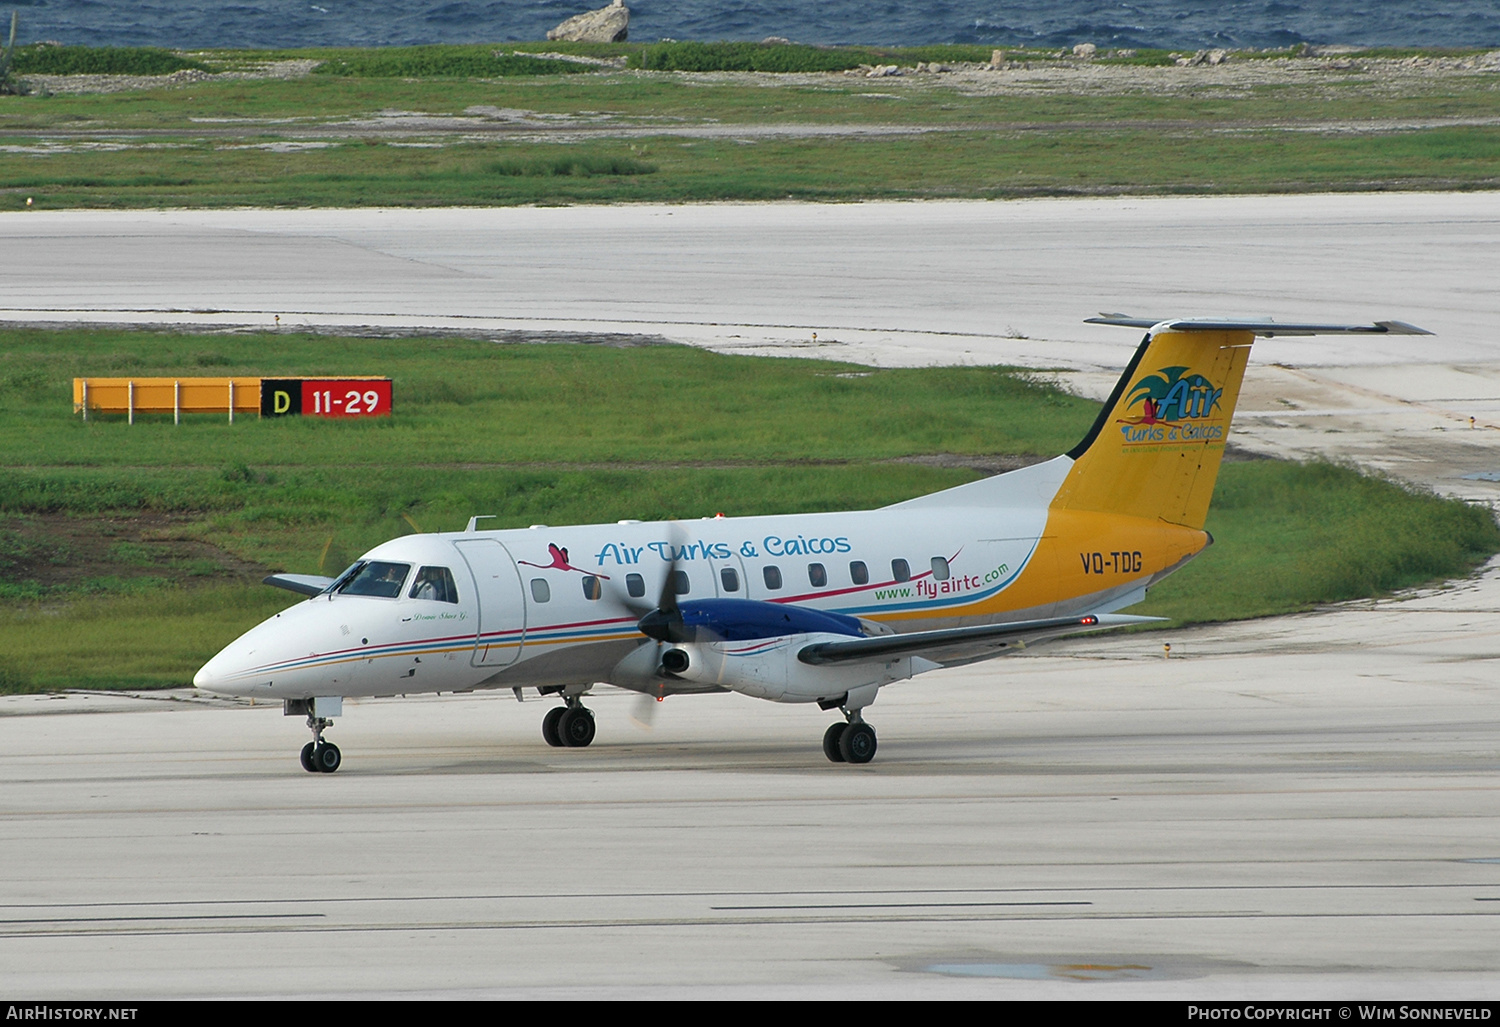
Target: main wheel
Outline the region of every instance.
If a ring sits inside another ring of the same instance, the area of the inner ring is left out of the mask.
[[[556,707],[548,711],[542,722],[542,736],[548,745],[554,747],[561,747],[566,744],[560,734],[559,724],[564,714],[568,712],[567,707]]]
[[[566,709],[558,724],[559,734],[564,744],[570,747],[586,747],[594,740],[595,734],[594,716],[590,710],[580,706]]]
[[[846,762],[853,764],[862,764],[870,762],[876,753],[877,743],[875,731],[868,724],[855,723],[848,725],[839,741],[840,752]]]
[[[849,725],[843,722],[837,722],[829,726],[823,737],[822,745],[825,756],[832,762],[838,763],[845,762],[845,758],[840,750],[840,741]]]
[[[313,742],[308,742],[301,750],[300,758],[302,766],[307,772],[318,772],[318,767],[314,761],[314,754],[315,746]]]
[[[312,757],[318,771],[325,773],[332,773],[338,770],[341,764],[341,753],[337,746],[330,742],[325,742],[315,747]]]

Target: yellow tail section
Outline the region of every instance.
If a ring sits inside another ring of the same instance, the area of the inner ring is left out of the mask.
[[[1204,525],[1254,335],[1248,330],[1159,332],[1145,339],[1087,437],[1069,454],[1075,462],[1050,506],[1053,511],[1099,512],[1161,521],[1197,530]]]

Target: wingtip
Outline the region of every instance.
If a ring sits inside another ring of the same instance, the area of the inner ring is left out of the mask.
[[[1434,332],[1400,321],[1377,321],[1375,325],[1389,334],[1394,334],[1428,336],[1434,336]]]

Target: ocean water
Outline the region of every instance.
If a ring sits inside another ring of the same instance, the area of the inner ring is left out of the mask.
[[[1299,42],[1385,46],[1500,47],[1500,0],[1131,0],[1127,3],[1068,0],[626,0],[631,10],[630,39],[758,40],[772,35],[812,44],[858,43],[888,45],[971,43],[995,46],[1069,47],[1083,41],[1109,48],[1283,47]],[[22,16],[18,42],[52,40],[68,44],[197,47],[357,46],[537,40],[566,17],[604,3],[600,0],[149,0],[0,0],[0,16],[15,8]]]

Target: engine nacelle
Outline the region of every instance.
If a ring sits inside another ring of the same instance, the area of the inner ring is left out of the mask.
[[[667,675],[704,685],[714,685],[757,698],[790,703],[812,702],[835,698],[862,686],[885,684],[913,676],[911,657],[828,666],[813,666],[800,662],[796,656],[803,647],[817,642],[847,640],[847,635],[815,633],[733,642],[686,643],[672,646],[661,653],[661,669]]]

